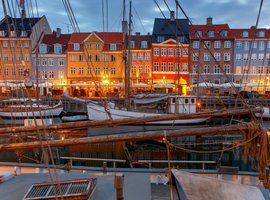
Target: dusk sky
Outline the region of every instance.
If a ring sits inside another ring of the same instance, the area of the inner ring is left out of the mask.
[[[260,3],[260,0],[179,0],[180,3],[187,14],[194,24],[205,24],[207,17],[212,16],[214,24],[224,23],[228,23],[231,28],[248,28],[255,25]],[[81,32],[103,31],[102,0],[70,0],[71,4]],[[148,32],[152,33],[154,18],[164,18],[159,9],[153,0],[133,0],[132,12],[133,18],[133,32],[140,32],[145,35]],[[74,32],[73,31],[61,0],[47,1],[49,0],[37,0],[38,6],[39,16],[46,15],[50,25],[53,30],[60,26],[62,33]],[[108,22],[108,31],[121,31],[122,9],[122,0],[107,0],[103,0],[105,6],[107,1],[109,9],[108,14],[108,21],[105,15],[105,32]],[[259,27],[263,27],[270,28],[270,19],[269,15],[270,11],[270,0],[265,0],[263,6],[261,17],[259,23]],[[163,0],[156,0],[159,5],[166,16],[169,17],[169,12]],[[175,0],[166,0],[171,10],[175,10]],[[179,18],[184,18],[184,16],[179,9]],[[1,3],[1,19],[4,15]],[[34,16],[37,16],[37,12],[34,9]],[[126,0],[128,11],[128,6],[129,0]]]

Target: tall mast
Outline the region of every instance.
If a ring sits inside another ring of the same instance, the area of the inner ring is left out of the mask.
[[[123,41],[123,52],[124,70],[124,74],[125,92],[125,105],[128,110],[130,107],[130,58],[131,60],[130,51],[130,47],[129,42],[130,44],[131,26],[131,5],[131,0],[130,0],[129,11],[129,22],[127,23],[126,19],[126,15],[125,0],[123,0],[123,19],[122,23]]]

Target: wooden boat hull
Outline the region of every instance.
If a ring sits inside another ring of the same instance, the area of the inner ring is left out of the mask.
[[[164,116],[164,114],[154,113],[149,113],[135,112],[110,108],[108,107],[112,119],[116,119],[135,118],[147,117],[156,116]],[[90,102],[87,104],[87,108],[89,120],[106,120],[110,119],[110,118],[104,107]],[[208,117],[204,117],[204,118],[188,119],[174,120],[164,121],[150,122],[146,122],[149,124],[195,124],[202,123],[208,120],[210,118]]]

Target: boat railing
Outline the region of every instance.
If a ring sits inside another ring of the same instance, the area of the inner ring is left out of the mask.
[[[169,162],[172,163],[190,164],[202,164],[202,169],[204,173],[205,170],[205,164],[215,164],[218,162],[214,161],[207,161],[191,160],[170,160]],[[168,163],[168,161],[169,160],[138,160],[139,163],[144,163],[148,164],[148,165],[151,170],[152,164],[153,163]]]
[[[113,164],[113,168],[116,168],[116,163],[124,163],[127,161],[125,160],[117,159],[113,159],[97,158],[87,158],[71,157],[60,157],[60,159],[65,160],[69,160],[70,167],[72,167],[72,164],[73,160],[82,161],[93,161],[108,162],[112,162]]]

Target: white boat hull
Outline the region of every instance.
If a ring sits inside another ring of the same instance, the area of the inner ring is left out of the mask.
[[[16,108],[19,108],[19,106],[12,108],[14,109],[13,111],[11,107],[10,109],[9,107],[9,111],[8,111],[4,109],[0,110],[0,117],[7,118],[24,118],[43,117],[48,117],[59,116],[63,110],[63,107],[61,101],[60,103],[52,107],[48,106],[45,108],[41,106],[37,108],[38,107],[36,107],[31,110],[31,107],[21,107],[19,111],[16,111]]]
[[[109,108],[110,114],[112,119],[117,119],[134,118],[138,118],[156,116],[164,116],[164,114],[152,113],[133,112],[131,111],[121,110]],[[110,119],[110,118],[104,107],[93,103],[87,103],[87,108],[89,120],[106,120]],[[204,122],[210,118],[208,117],[205,118],[189,119],[174,120],[164,121],[151,122],[147,122],[147,123],[152,124],[195,124]]]

